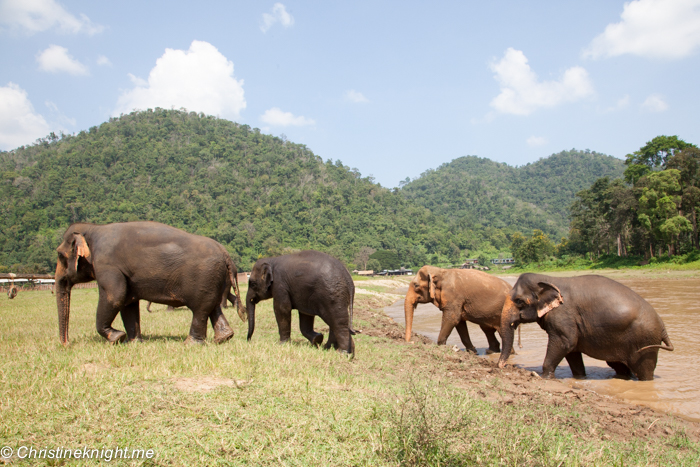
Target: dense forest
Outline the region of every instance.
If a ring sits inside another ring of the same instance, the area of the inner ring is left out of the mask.
[[[240,268],[246,271],[257,258],[309,247],[329,252],[353,267],[376,265],[383,258],[393,266],[420,266],[426,263],[457,263],[479,252],[509,251],[514,233],[538,228],[556,237],[566,233],[567,213],[575,192],[591,184],[590,178],[621,175],[621,161],[591,152],[567,151],[517,169],[475,157],[462,158],[425,173],[399,189],[387,189],[338,161],[324,161],[305,146],[262,133],[258,129],[194,112],[157,109],[123,115],[76,135],[52,134],[32,145],[0,153],[0,272],[51,272],[55,266],[55,250],[61,234],[72,221],[103,223],[137,220],[155,220],[215,239],[225,245]]]
[[[598,255],[605,254],[643,256],[649,260],[662,255],[673,256],[687,253],[698,249],[698,213],[700,209],[700,151],[694,144],[685,142],[676,136],[658,136],[636,151],[626,156],[624,179],[604,177],[597,180],[588,188],[577,193],[571,208],[571,230],[567,249],[569,253]]]

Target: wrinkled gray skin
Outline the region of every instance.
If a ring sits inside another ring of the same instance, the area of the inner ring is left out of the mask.
[[[60,340],[64,345],[68,345],[68,332],[71,289],[74,284],[96,280],[99,288],[99,298],[96,316],[96,326],[98,333],[112,343],[141,340],[139,299],[177,307],[186,306],[192,310],[193,316],[187,343],[202,343],[206,337],[207,319],[211,321],[215,334],[215,342],[223,342],[233,337],[233,332],[221,310],[220,301],[224,295],[238,305],[239,316],[245,321],[246,316],[238,296],[237,271],[226,250],[216,241],[155,222],[130,222],[101,225],[79,223],[71,225],[63,235],[63,241],[57,249],[58,259],[55,278]],[[112,328],[112,321],[120,313],[127,333]],[[230,293],[231,284],[235,284],[235,296]]]
[[[629,288],[613,280],[600,276],[591,275],[568,278],[553,277],[528,273],[520,276],[505,302],[501,317],[501,333],[503,344],[498,366],[502,368],[509,356],[515,329],[519,324],[536,321],[549,337],[546,355],[543,365],[543,378],[553,378],[555,369],[565,357],[575,378],[586,377],[582,354],[605,361],[615,370],[618,377],[629,378],[634,374],[640,380],[652,380],[659,349],[672,351],[673,347],[667,333],[663,322],[651,305]]]
[[[248,315],[248,341],[253,336],[255,322],[255,307],[258,302],[272,298],[281,342],[289,342],[291,330],[291,310],[296,309],[299,313],[299,324],[301,333],[314,345],[320,345],[323,340],[323,334],[314,332],[314,316],[319,316],[330,328],[326,349],[332,347],[350,354],[354,353],[351,324],[355,288],[351,277],[345,266],[338,260],[327,254],[312,250],[275,257],[261,259],[256,262],[251,272],[246,300],[246,307]]]

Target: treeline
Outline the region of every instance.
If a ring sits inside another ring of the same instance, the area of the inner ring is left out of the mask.
[[[698,211],[700,207],[700,151],[695,145],[684,141],[675,136],[658,136],[636,151],[626,156],[624,173],[622,178],[600,177],[589,187],[577,193],[570,207],[571,222],[568,238],[564,238],[557,245],[539,230],[530,237],[515,234],[511,248],[519,264],[542,262],[550,257],[583,256],[594,258],[607,255],[644,257],[648,260],[663,255],[671,256],[685,254],[698,249]]]

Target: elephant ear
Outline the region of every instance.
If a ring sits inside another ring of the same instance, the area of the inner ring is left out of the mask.
[[[263,291],[267,291],[271,285],[273,281],[273,277],[271,268],[269,264],[264,262],[262,272]]]
[[[538,285],[541,289],[537,295],[538,297],[537,311],[539,319],[545,315],[545,314],[563,304],[563,298],[559,289],[555,285],[548,282],[538,282]]]
[[[85,239],[83,235],[77,232],[74,233],[73,252],[74,264],[74,268],[77,272],[77,267],[80,256],[84,258],[92,265],[92,258],[90,250]]]
[[[439,274],[429,274],[429,290],[430,298],[435,302],[439,302],[441,297],[440,278]]]

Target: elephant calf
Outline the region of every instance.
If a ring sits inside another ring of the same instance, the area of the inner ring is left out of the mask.
[[[443,269],[431,266],[423,266],[410,283],[404,304],[406,327],[405,341],[409,342],[412,335],[413,314],[418,303],[432,303],[443,312],[442,322],[437,344],[444,345],[455,326],[467,351],[477,352],[470,339],[466,321],[478,324],[486,335],[489,345],[487,353],[497,353],[501,351],[499,343],[495,336],[496,331],[500,329],[502,309],[511,287],[503,280],[480,271],[460,269]]]
[[[246,303],[248,318],[248,341],[253,336],[255,322],[255,307],[258,302],[271,298],[279,330],[280,342],[285,342],[290,339],[291,325],[291,310],[296,309],[299,313],[299,325],[302,333],[313,345],[321,345],[324,334],[316,333],[313,328],[315,316],[319,316],[330,328],[329,336],[325,348],[333,347],[350,354],[354,354],[354,345],[352,337],[352,313],[355,289],[352,278],[344,265],[337,259],[324,253],[312,250],[275,257],[258,259],[250,274]]]
[[[519,324],[537,321],[541,328],[546,331],[549,337],[546,355],[543,365],[543,377],[553,378],[556,367],[566,357],[574,377],[586,377],[582,354],[605,361],[621,377],[637,376],[639,380],[652,380],[659,349],[672,351],[673,347],[662,320],[650,304],[629,288],[613,280],[601,276],[591,275],[568,278],[562,278],[528,273],[520,276],[504,305],[501,320],[501,334],[503,338],[503,348],[498,365],[502,368],[508,358],[514,335],[514,330]]]

